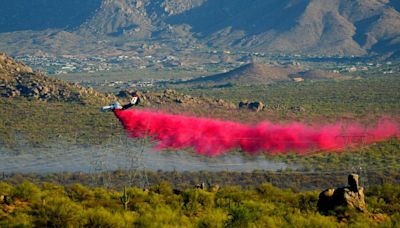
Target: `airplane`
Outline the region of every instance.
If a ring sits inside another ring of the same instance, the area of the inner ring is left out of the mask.
[[[106,112],[116,110],[114,109],[125,110],[139,104],[140,100],[139,101],[139,97],[135,92],[133,95],[132,93],[132,98],[128,104],[122,105],[117,101],[117,102],[112,103],[112,104],[107,106],[103,106],[101,109],[102,112]]]

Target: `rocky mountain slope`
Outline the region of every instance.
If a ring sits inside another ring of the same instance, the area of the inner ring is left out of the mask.
[[[400,14],[394,6],[393,1],[363,0],[319,0],[315,1],[299,0],[284,0],[254,1],[250,4],[245,1],[235,0],[237,1],[220,0],[218,1],[208,1],[200,7],[181,15],[172,18],[173,23],[187,23],[191,25],[194,31],[200,33],[210,44],[215,45],[231,46],[256,50],[283,52],[295,52],[302,53],[360,55],[370,52],[382,52],[399,49],[400,21]]]
[[[48,101],[52,101],[73,102],[83,104],[94,104],[97,106],[106,105],[117,100],[124,102],[130,99],[130,94],[136,91],[120,91],[117,96],[102,93],[90,88],[85,88],[77,84],[67,82],[49,77],[40,72],[35,72],[29,67],[21,63],[17,62],[5,54],[0,53],[0,97],[12,98],[21,97],[37,100]],[[195,97],[179,93],[174,90],[168,89],[161,93],[151,92],[142,93],[137,92],[141,98],[141,106],[154,107],[177,105],[183,107],[188,106],[198,106],[225,109],[235,109],[238,107],[234,104],[220,99],[213,99],[209,97]]]
[[[0,52],[0,97],[25,97],[29,99],[34,99],[46,101],[62,101],[83,103],[84,104],[94,102],[106,102],[112,100],[113,96],[100,93],[92,89],[87,89],[75,84],[65,82],[65,81],[50,78],[39,72],[33,72],[31,68],[21,63],[16,62],[11,58]]]
[[[82,46],[99,51],[107,47],[140,42],[144,39],[174,44],[178,39],[182,42],[197,42],[219,48],[237,49],[278,53],[316,54],[323,55],[358,55],[373,54],[398,55],[400,51],[400,17],[398,1],[394,0],[257,0],[250,2],[243,0],[94,0],[82,2],[57,0],[48,5],[49,0],[32,3],[26,0],[8,1],[0,11],[5,16],[0,19],[0,47],[8,52],[16,52],[5,45],[15,42],[21,44],[14,48],[28,48],[30,44],[47,51],[73,50]],[[51,20],[57,12],[64,20]],[[21,30],[40,30],[35,32],[27,31],[16,33]],[[117,38],[118,42],[106,43]],[[66,41],[66,45],[60,44],[60,40]],[[23,16],[21,12],[30,12]],[[36,42],[28,42],[34,38]],[[80,10],[78,15],[75,10]],[[51,34],[48,29],[53,29]]]

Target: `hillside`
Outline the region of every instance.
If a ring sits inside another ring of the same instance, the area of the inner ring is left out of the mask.
[[[33,72],[31,68],[24,65],[24,64],[16,62],[11,58],[0,52],[0,97],[25,97],[29,99],[48,101],[60,101],[84,103],[110,100],[110,97],[100,93],[92,89],[87,89],[75,84],[68,83],[61,80],[50,78],[39,72]]]
[[[239,0],[234,1],[221,0],[217,1],[208,1],[200,7],[181,15],[172,18],[171,21],[175,23],[189,23],[195,32],[212,45],[242,48],[251,50],[290,53],[336,54],[343,55],[360,55],[372,52],[385,52],[398,50],[400,44],[397,40],[400,34],[400,14],[393,6],[399,6],[395,1],[335,0],[300,1],[284,0],[255,1],[249,6],[247,2]]]
[[[177,84],[196,85],[224,85],[228,84],[239,85],[267,85],[275,82],[279,82],[297,79],[303,80],[334,79],[346,79],[342,74],[319,70],[304,70],[300,68],[296,68],[291,66],[280,66],[251,62],[228,72],[209,76],[197,78]]]
[[[341,55],[357,55],[374,54],[397,57],[400,50],[400,22],[399,3],[394,0],[318,0],[314,1],[298,0],[258,0],[249,5],[245,0],[201,0],[179,1],[159,0],[155,1],[145,0],[94,0],[83,3],[76,1],[46,1],[34,2],[23,0],[6,2],[0,11],[3,16],[0,20],[0,49],[10,54],[33,53],[38,50],[56,54],[75,53],[77,49],[99,54],[112,50],[127,51],[147,40],[165,45],[165,48],[173,48],[180,43],[185,47],[199,43],[218,48],[237,49],[249,51],[294,54]]]
[[[274,66],[266,64],[258,63],[250,63],[242,66],[238,68],[228,72],[220,74],[197,78],[192,80],[186,81],[185,84],[210,84],[214,85],[223,84],[269,84],[276,81],[285,81],[289,79],[288,75],[296,71],[291,68],[286,68]]]
[[[319,70],[308,70],[306,71],[299,72],[295,75],[297,75],[306,80],[323,79],[335,79],[344,78],[343,75],[342,75],[338,73],[330,72]]]

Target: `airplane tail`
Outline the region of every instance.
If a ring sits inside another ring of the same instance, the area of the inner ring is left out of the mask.
[[[116,102],[108,106],[103,106],[101,109],[102,112],[106,112],[111,111],[115,109],[122,109],[122,107],[120,103],[118,102]]]

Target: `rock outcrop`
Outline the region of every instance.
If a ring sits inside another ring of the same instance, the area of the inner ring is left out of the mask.
[[[335,189],[331,188],[327,189],[320,193],[319,198],[318,205],[318,209],[321,213],[325,214],[330,211],[334,210],[339,207],[344,207],[356,209],[361,212],[367,212],[367,210],[364,198],[365,198],[363,190],[363,187],[359,186],[359,176],[356,174],[350,174],[348,177],[348,186],[342,187]]]
[[[242,109],[247,109],[257,112],[263,111],[266,106],[265,104],[259,101],[251,102],[246,101],[242,101],[240,102],[239,103],[239,108]]]
[[[21,63],[15,61],[11,58],[4,54],[0,53],[0,97],[25,97],[29,99],[33,99],[47,101],[62,101],[83,103],[87,103],[93,100],[96,102],[102,101],[107,102],[114,99],[113,96],[100,93],[91,88],[84,88],[76,84],[67,82],[49,77],[40,72],[35,72],[29,67]]]

